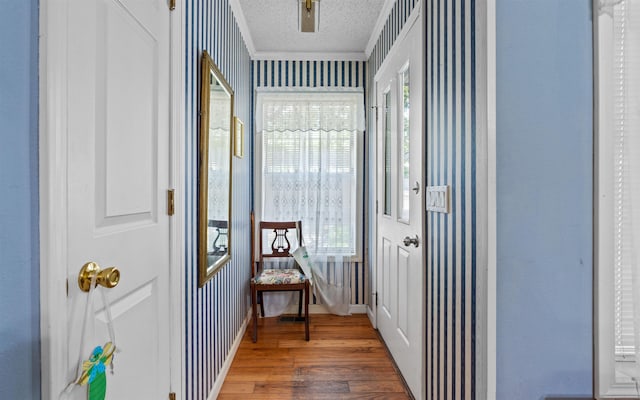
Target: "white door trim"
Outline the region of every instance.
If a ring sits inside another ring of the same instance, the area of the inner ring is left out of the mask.
[[[186,378],[185,374],[186,356],[185,350],[186,346],[186,319],[184,314],[186,293],[184,288],[185,270],[185,180],[185,122],[184,118],[185,90],[184,78],[185,36],[184,1],[177,1],[175,9],[171,12],[170,19],[170,80],[170,152],[170,168],[169,185],[174,191],[174,214],[170,219],[170,242],[169,303],[170,313],[169,317],[170,325],[169,339],[170,347],[170,390],[175,393],[178,400],[186,398]]]
[[[68,142],[67,119],[67,67],[66,18],[68,4],[47,0],[41,0],[39,20],[40,39],[39,52],[39,199],[40,253],[40,328],[41,350],[41,395],[43,400],[56,400],[64,388],[65,371],[58,368],[59,360],[66,359],[67,320],[66,307],[68,245],[67,224],[68,195],[63,188],[67,188],[67,148]],[[184,297],[182,281],[184,274],[183,251],[184,225],[183,221],[184,193],[183,171],[184,167],[184,146],[180,139],[184,129],[182,108],[184,92],[182,83],[183,69],[183,37],[184,25],[181,6],[171,13],[171,112],[170,139],[172,146],[170,165],[170,181],[176,191],[176,212],[170,223],[170,321],[171,325],[170,346],[171,390],[181,397],[184,385],[183,366],[184,333],[183,302]]]
[[[476,16],[478,23],[476,27],[477,49],[477,65],[476,69],[478,101],[477,110],[477,177],[478,187],[473,189],[477,191],[477,216],[478,220],[477,245],[478,264],[477,269],[477,328],[476,381],[477,393],[488,400],[496,400],[496,322],[497,227],[496,180],[496,23],[496,0],[487,0],[484,6],[477,6]]]
[[[56,5],[53,1],[44,0],[40,2],[39,115],[39,184],[40,232],[40,303],[41,347],[41,395],[43,400],[55,400],[63,389],[64,371],[58,367],[56,360],[66,359],[67,318],[65,314],[66,304],[67,220],[67,210],[68,198],[66,191],[58,188],[67,188],[67,145],[68,141],[67,126],[67,79],[66,72],[67,46],[65,35],[67,4]]]
[[[369,147],[370,165],[368,173],[372,175],[374,179],[370,179],[370,189],[369,193],[373,195],[373,205],[369,210],[369,215],[373,215],[372,237],[368,239],[369,247],[371,254],[369,261],[371,277],[370,285],[371,299],[370,304],[367,305],[367,315],[373,327],[377,329],[377,268],[377,257],[378,253],[377,248],[378,222],[378,187],[377,182],[378,154],[377,147],[379,107],[377,103],[378,94],[377,89],[377,83],[375,79],[372,80],[372,92],[373,96],[371,100],[373,104],[370,109],[368,122],[369,131],[374,134],[369,136],[369,140],[367,144]]]

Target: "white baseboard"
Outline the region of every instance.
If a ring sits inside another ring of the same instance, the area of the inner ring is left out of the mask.
[[[252,314],[251,309],[249,309],[246,317],[242,324],[226,359],[223,365],[211,391],[208,396],[207,400],[214,400],[218,397],[231,365],[235,357],[237,351],[242,341],[243,337],[251,319]]]
[[[366,308],[366,312],[371,323],[373,327],[377,329],[377,323],[376,316],[373,309],[367,306],[365,306]]]
[[[363,304],[351,304],[350,307],[349,311],[353,314],[366,314],[367,312],[367,305]]]
[[[331,314],[324,305],[320,304],[309,304],[309,314]],[[363,304],[351,304],[349,307],[349,312],[352,314],[363,314],[367,313],[367,306]],[[289,306],[285,311],[285,314],[297,314],[298,310],[298,305],[297,304]]]

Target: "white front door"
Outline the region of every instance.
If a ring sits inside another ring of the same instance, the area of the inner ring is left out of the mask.
[[[107,374],[107,399],[155,400],[168,398],[170,377],[169,362],[169,218],[166,211],[166,194],[169,178],[169,10],[165,0],[71,0],[64,2],[67,11],[67,115],[68,131],[67,164],[68,227],[67,359],[60,360],[60,366],[66,373],[67,382],[74,379],[80,351],[81,333],[87,293],[81,291],[77,283],[78,272],[85,263],[93,261],[103,268],[114,266],[122,273],[119,284],[108,291],[119,353],[115,355],[114,375]],[[107,341],[109,337],[101,297],[96,295],[95,312],[91,312],[83,357],[89,357],[88,350]],[[78,400],[87,398],[86,388],[76,388],[70,397]]]
[[[423,82],[420,24],[418,21],[388,57],[376,80],[376,90],[378,110],[377,143],[377,170],[376,174],[377,194],[377,284],[378,302],[376,323],[379,330],[409,387],[417,400],[421,398],[424,381],[423,360],[424,325],[423,216],[424,195],[422,129],[422,88]]]

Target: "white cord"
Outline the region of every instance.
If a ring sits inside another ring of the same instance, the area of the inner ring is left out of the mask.
[[[105,288],[99,288],[102,296],[104,306],[104,310],[107,318],[107,325],[111,342],[115,349],[115,352],[119,353],[121,350],[117,345],[116,347],[115,331],[111,312],[111,308]],[[112,358],[110,365],[110,371],[113,376],[114,370],[114,362],[115,358]]]
[[[60,396],[60,398],[63,398],[71,392],[76,386],[76,384],[80,377],[82,373],[82,368],[86,334],[87,324],[89,318],[90,310],[92,310],[93,296],[95,291],[94,287],[95,287],[97,278],[97,274],[94,274],[91,279],[84,316],[81,332],[80,342],[79,359],[76,372],[76,378],[70,383],[68,385]]]
[[[97,274],[93,274],[91,281],[81,331],[79,358],[76,373],[76,377],[64,390],[59,397],[61,400],[69,395],[77,385],[78,380],[79,381],[83,371],[83,357],[85,354],[85,342],[88,322],[90,318],[90,315],[93,310],[93,299],[96,291],[99,290],[102,296],[104,306],[104,310],[107,320],[107,324],[110,340],[115,349],[116,353],[121,351],[116,345],[115,334],[109,299],[103,287],[96,287]],[[113,375],[114,365],[113,358],[110,364],[110,371]]]

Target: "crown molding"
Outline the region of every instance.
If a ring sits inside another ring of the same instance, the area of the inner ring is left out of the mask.
[[[363,52],[283,52],[256,52],[251,56],[252,60],[278,60],[301,61],[368,61],[368,56]]]
[[[398,0],[385,0],[383,7],[379,15],[368,42],[365,48],[365,54],[368,60],[370,56],[381,33],[392,10],[394,5]]]
[[[235,17],[236,21],[238,25],[242,36],[244,40],[250,56],[252,59],[256,53],[255,46],[253,42],[251,34],[245,17],[241,6],[238,0],[229,0],[229,4]]]

